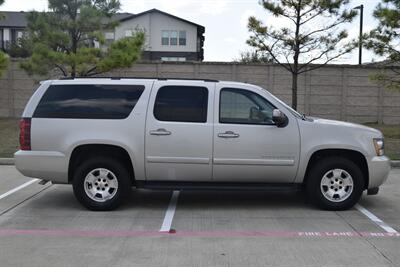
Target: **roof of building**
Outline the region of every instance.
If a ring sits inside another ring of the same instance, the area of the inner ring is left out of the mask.
[[[0,13],[4,18],[0,20],[0,27],[23,28],[27,26],[27,22],[26,15],[30,12],[18,11],[1,11]],[[204,32],[204,26],[195,23],[156,9],[152,9],[136,14],[128,13],[124,12],[113,15],[111,20],[124,21],[132,19],[146,14],[153,13],[159,13],[173,18],[193,25],[199,28]]]
[[[18,11],[0,11],[0,15],[4,16],[0,20],[0,27],[20,28],[24,28],[27,27],[27,20],[26,15],[30,12]],[[130,17],[135,14],[124,12],[120,12],[122,13],[117,13],[112,16],[111,20],[116,20],[120,21],[128,17]]]
[[[204,32],[204,26],[200,25],[190,21],[176,16],[162,11],[154,8],[137,14],[132,14],[132,15],[122,19],[119,21],[124,21],[132,19],[146,14],[153,13],[157,13],[165,15],[181,21],[195,26],[203,30]]]
[[[120,13],[117,13],[112,16],[113,19],[121,21],[122,20],[135,14],[124,12]]]
[[[20,11],[1,11],[0,13],[3,17],[0,21],[0,26],[5,27],[26,27],[27,25],[26,12]]]

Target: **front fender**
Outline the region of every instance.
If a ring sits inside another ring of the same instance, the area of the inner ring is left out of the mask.
[[[328,144],[326,145],[317,145],[304,152],[302,152],[302,157],[301,155],[300,162],[298,172],[295,181],[295,183],[301,183],[304,181],[306,172],[310,161],[313,155],[318,152],[325,150],[333,150],[354,151],[359,153],[363,155],[366,160],[366,156],[365,151],[362,150],[358,147],[350,145],[336,144]]]

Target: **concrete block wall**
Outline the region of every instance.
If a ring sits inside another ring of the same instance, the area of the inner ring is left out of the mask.
[[[369,76],[379,70],[372,66],[334,65],[330,65],[299,75],[298,86],[298,111],[313,116],[363,123],[368,122],[390,124],[400,124],[400,92],[386,89],[370,81]],[[101,76],[142,77],[187,78],[202,78],[245,82],[258,85],[268,90],[290,105],[291,101],[291,75],[280,66],[272,64],[247,64],[211,62],[195,63],[190,62],[170,63],[139,63],[128,69],[115,70]],[[30,77],[18,67],[18,61],[13,61],[8,70],[0,79],[0,117],[19,117],[22,113],[24,107],[29,98],[38,86],[38,81],[46,78],[42,77]]]

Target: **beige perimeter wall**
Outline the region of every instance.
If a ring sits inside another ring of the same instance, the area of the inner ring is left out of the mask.
[[[322,68],[300,75],[299,82],[298,110],[309,115],[326,118],[343,120],[362,123],[369,122],[375,122],[387,124],[400,124],[400,92],[382,88],[369,80],[369,75],[377,72],[376,67],[341,65],[330,65]],[[281,67],[269,64],[257,65],[230,63],[187,63],[139,63],[128,69],[124,69],[105,74],[105,76],[138,77],[161,77],[192,78],[203,78],[246,82],[258,85],[268,90],[290,105],[291,99],[291,75]],[[23,71],[19,69],[17,61],[13,61],[8,70],[0,80],[0,117],[20,117],[24,107],[30,96],[38,86],[38,81],[46,78],[40,77],[30,77]]]

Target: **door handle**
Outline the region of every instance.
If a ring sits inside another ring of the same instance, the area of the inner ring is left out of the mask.
[[[223,138],[238,138],[240,135],[236,133],[235,133],[232,131],[227,131],[223,133],[219,133],[218,136],[218,137]]]
[[[160,128],[156,130],[152,130],[148,133],[150,133],[150,135],[154,135],[161,136],[171,135],[171,132],[166,130],[167,129],[161,128]]]

